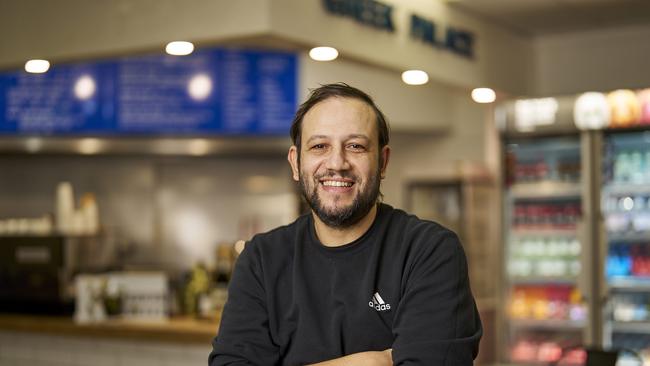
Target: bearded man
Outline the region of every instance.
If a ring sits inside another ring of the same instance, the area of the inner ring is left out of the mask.
[[[342,83],[321,86],[312,91],[307,101],[299,107],[291,127],[292,144],[287,155],[295,179],[312,211],[290,224],[256,236],[246,245],[236,264],[220,325],[209,359],[209,365],[419,365],[471,365],[477,354],[482,327],[469,284],[465,254],[456,234],[434,222],[426,221],[379,202],[380,182],[385,176],[390,154],[388,125],[383,114],[365,92]]]

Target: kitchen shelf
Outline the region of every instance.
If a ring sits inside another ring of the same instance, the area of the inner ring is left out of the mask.
[[[617,290],[640,291],[650,291],[650,277],[616,277],[608,279],[608,285],[611,290]]]
[[[538,320],[534,319],[511,319],[510,322],[511,326],[517,328],[527,328],[549,330],[578,331],[582,330],[586,325],[586,321],[578,321],[559,319]]]
[[[180,317],[172,318],[166,321],[136,321],[125,319],[113,319],[98,323],[84,324],[78,324],[70,317],[43,316],[10,314],[0,314],[0,331],[14,331],[41,334],[53,334],[57,336],[71,336],[89,339],[115,338],[125,341],[136,341],[140,340],[198,344],[203,345],[208,344],[217,333],[221,314],[215,319],[196,319],[188,317]]]
[[[510,192],[513,198],[518,199],[530,198],[535,199],[573,198],[579,198],[582,194],[582,187],[580,183],[572,182],[550,181],[539,181],[541,182],[519,183],[513,184],[510,188]]]
[[[602,191],[603,195],[607,196],[614,195],[624,195],[641,194],[650,195],[650,183],[641,183],[637,184],[627,183],[617,183],[613,184],[610,184],[603,186]]]
[[[650,321],[641,321],[629,322],[613,321],[612,324],[612,331],[620,333],[639,333],[646,334],[650,333]]]

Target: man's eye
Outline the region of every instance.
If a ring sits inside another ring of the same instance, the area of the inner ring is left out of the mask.
[[[349,148],[355,150],[363,150],[366,148],[363,145],[359,144],[348,144]]]
[[[323,149],[325,148],[325,144],[315,144],[317,145],[313,145],[312,148],[313,149]]]

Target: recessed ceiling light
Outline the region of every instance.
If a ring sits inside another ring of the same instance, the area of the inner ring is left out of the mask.
[[[33,153],[40,151],[42,147],[43,143],[42,139],[37,137],[29,137],[25,142],[25,146],[28,152]]]
[[[94,138],[84,138],[79,141],[77,146],[77,150],[82,154],[87,155],[97,154],[102,150],[103,146],[102,142],[98,139]]]
[[[177,56],[181,56],[188,55],[192,53],[194,49],[194,45],[190,42],[184,41],[174,41],[167,44],[165,49],[168,54]]]
[[[471,96],[474,101],[478,103],[491,103],[495,101],[496,100],[496,96],[495,91],[489,88],[476,88],[471,91]]]
[[[313,60],[318,61],[331,61],[337,58],[339,53],[335,48],[331,47],[326,47],[317,47],[313,48],[309,51],[309,55]]]
[[[206,155],[210,150],[210,144],[207,140],[203,139],[194,139],[189,142],[189,144],[188,149],[190,154],[195,156],[199,156]]]
[[[427,83],[429,79],[428,74],[421,70],[408,70],[403,72],[401,76],[404,83],[411,85],[422,85]]]
[[[50,66],[50,65],[49,61],[40,59],[32,59],[34,60],[30,60],[25,63],[25,71],[29,73],[44,73],[48,71]]]

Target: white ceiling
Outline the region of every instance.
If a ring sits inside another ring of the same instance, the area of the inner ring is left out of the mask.
[[[633,25],[650,24],[650,0],[447,0],[448,4],[452,7],[500,24],[525,35],[536,36],[602,28]]]

